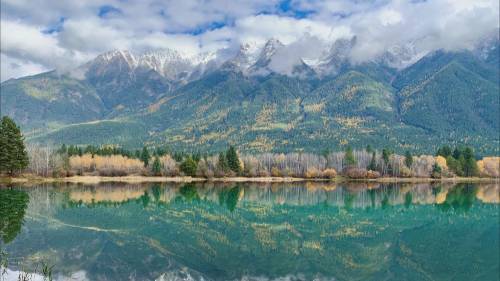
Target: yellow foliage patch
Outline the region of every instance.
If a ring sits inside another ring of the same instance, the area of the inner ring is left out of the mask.
[[[478,167],[480,175],[482,176],[493,177],[500,177],[500,157],[484,157],[483,159],[477,162]]]
[[[342,126],[348,128],[359,128],[360,125],[366,121],[362,118],[358,117],[336,117],[335,120],[338,123]]]
[[[156,112],[162,105],[171,100],[181,95],[174,95],[176,96],[164,97],[162,98],[157,102],[153,104],[148,107],[148,111],[151,113]]]
[[[435,159],[435,161],[442,169],[447,170],[448,168],[446,158],[445,158],[442,156],[436,156]]]
[[[260,125],[271,122],[272,121],[272,117],[276,111],[276,104],[267,104],[262,107],[261,111],[257,114],[256,119],[256,123]]]
[[[94,155],[94,157],[90,154],[85,154],[81,156],[74,156],[70,157],[69,162],[71,169],[75,170],[86,171],[98,171],[110,169],[111,170],[123,171],[129,173],[136,173],[140,172],[143,168],[143,162],[137,159],[131,159],[127,157],[119,155],[105,156]]]
[[[317,113],[321,112],[324,108],[325,106],[325,102],[321,102],[323,103],[309,104],[308,104],[304,106],[304,110],[307,112]]]
[[[359,89],[359,86],[353,85],[348,87],[341,93],[341,95],[342,97],[347,100],[352,100],[356,93]]]

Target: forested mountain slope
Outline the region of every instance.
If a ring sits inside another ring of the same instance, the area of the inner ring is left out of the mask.
[[[333,150],[346,145],[363,146],[370,144],[377,147],[390,146],[398,150],[432,151],[441,144],[448,143],[473,145],[481,152],[498,153],[499,111],[499,96],[498,44],[479,55],[469,51],[453,52],[438,51],[427,55],[404,69],[394,69],[381,60],[353,65],[346,61],[327,61],[335,64],[331,73],[321,72],[304,62],[295,68],[296,75],[285,75],[268,71],[267,60],[281,44],[274,42],[259,58],[249,53],[250,47],[242,48],[235,58],[217,67],[217,63],[189,63],[172,55],[168,57],[170,65],[183,65],[178,72],[164,72],[170,68],[149,67],[151,57],[144,63],[122,52],[109,54],[79,68],[84,73],[83,77],[52,72],[4,82],[1,87],[3,97],[2,108],[22,125],[30,141],[79,144],[94,144],[113,143],[129,146],[140,146],[144,142],[154,145],[166,145],[179,149],[216,151],[230,143],[237,144],[241,149],[256,151],[282,151],[301,150],[312,151]]]

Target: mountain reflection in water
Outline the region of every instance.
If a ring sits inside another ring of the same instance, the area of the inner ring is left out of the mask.
[[[0,203],[2,247],[8,254],[10,274],[22,268],[34,268],[41,260],[54,264],[55,276],[84,280],[261,280],[285,278],[279,280],[364,280],[368,279],[403,280],[497,280],[499,268],[499,184],[438,184],[338,184],[324,183],[227,184],[215,183],[181,184],[117,184],[81,185],[69,184],[0,189]]]

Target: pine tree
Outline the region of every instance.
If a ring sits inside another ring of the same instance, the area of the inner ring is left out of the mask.
[[[462,154],[462,152],[459,148],[455,148],[452,155],[453,157],[454,158],[458,160]]]
[[[19,128],[11,118],[4,116],[0,125],[0,172],[7,172],[11,175],[27,167],[29,160],[24,143],[24,139]]]
[[[464,176],[468,177],[477,176],[478,174],[478,169],[477,165],[472,148],[468,147],[466,147],[463,152],[463,155],[464,159],[462,167],[463,167],[463,172]]]
[[[68,150],[65,144],[62,144],[62,145],[58,152],[60,154],[67,154],[68,152]]]
[[[442,157],[446,158],[452,155],[452,151],[450,147],[448,145],[442,146],[444,147],[439,148],[436,154],[436,156],[444,156]]]
[[[436,163],[434,163],[433,166],[433,170],[431,176],[433,178],[441,178],[442,168]]]
[[[10,154],[9,145],[7,141],[7,133],[5,128],[4,130],[4,121],[3,118],[0,124],[0,173],[8,171],[8,167],[10,162],[11,155]]]
[[[236,151],[234,147],[232,146],[231,145],[226,153],[227,163],[229,168],[233,171],[238,174],[241,172],[241,167],[239,159]]]
[[[197,165],[196,161],[193,160],[191,156],[189,156],[181,163],[180,168],[182,172],[184,172],[185,175],[190,176],[194,176],[196,175]]]
[[[353,153],[352,147],[348,146],[345,152],[345,156],[344,161],[346,166],[353,166],[357,163]]]
[[[161,163],[158,156],[156,156],[152,165],[152,171],[154,176],[160,176],[161,174],[161,170],[162,168]]]
[[[365,150],[367,151],[365,152],[372,153],[373,151],[373,150],[370,144],[368,144]]]
[[[148,150],[146,146],[144,146],[141,154],[140,158],[143,162],[144,163],[144,167],[147,167],[149,163],[150,155]]]
[[[227,164],[227,159],[224,153],[222,152],[220,152],[217,165],[217,169],[221,172],[225,172],[224,173],[228,171],[229,167],[228,162]]]
[[[376,153],[374,152],[373,151],[371,160],[370,162],[367,168],[369,169],[367,170],[370,170],[375,171],[377,167],[376,166]]]
[[[411,151],[406,151],[405,156],[405,165],[410,169],[411,169],[413,162],[413,157],[410,152]]]
[[[384,162],[387,166],[389,163],[390,155],[394,153],[388,149],[384,148],[382,151],[382,157],[384,161]]]

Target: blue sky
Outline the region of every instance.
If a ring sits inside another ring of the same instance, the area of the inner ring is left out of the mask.
[[[380,0],[205,0],[109,0],[65,1],[55,0],[1,0],[1,80],[33,74],[52,69],[68,69],[91,59],[100,53],[115,49],[126,49],[138,52],[155,49],[170,48],[189,53],[196,53],[234,47],[246,42],[261,42],[274,37],[288,45],[298,41],[307,48],[307,42],[324,42],[329,45],[341,38],[357,38],[353,59],[357,61],[370,60],[390,48],[406,44],[413,44],[417,52],[425,53],[438,49],[457,49],[470,48],[484,37],[498,29],[498,0],[443,0],[421,1]]]

